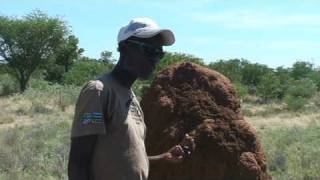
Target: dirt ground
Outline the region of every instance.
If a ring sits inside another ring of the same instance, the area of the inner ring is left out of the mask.
[[[240,102],[236,95],[235,91],[230,82],[226,77],[219,73],[192,63],[184,62],[170,67],[160,72],[152,84],[150,89],[142,97],[141,105],[143,109],[147,128],[147,136],[146,143],[148,154],[153,155],[161,153],[180,142],[186,132],[195,138],[196,148],[191,157],[180,164],[172,164],[165,162],[151,164],[149,180],[208,180],[253,179],[268,180],[272,178],[266,173],[266,161],[262,146],[253,127],[245,121],[241,112]]]

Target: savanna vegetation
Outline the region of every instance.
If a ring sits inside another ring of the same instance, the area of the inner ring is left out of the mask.
[[[67,179],[66,173],[70,136],[70,126],[73,116],[74,105],[82,85],[89,80],[111,70],[116,62],[109,50],[102,51],[99,59],[83,56],[84,49],[79,46],[79,39],[73,35],[69,26],[62,19],[51,17],[40,11],[35,11],[21,18],[0,16],[0,175],[0,179],[38,179]],[[281,67],[273,68],[244,59],[222,59],[206,64],[203,59],[184,53],[177,53],[167,52],[150,78],[136,81],[133,88],[136,94],[140,97],[147,89],[157,73],[171,64],[184,61],[197,63],[224,74],[231,80],[242,102],[242,108],[246,118],[256,129],[262,140],[268,161],[268,170],[274,179],[311,180],[320,178],[320,87],[320,68],[307,61],[299,60],[290,67]]]

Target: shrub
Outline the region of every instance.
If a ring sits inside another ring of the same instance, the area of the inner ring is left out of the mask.
[[[228,60],[220,60],[216,62],[213,62],[208,65],[208,67],[217,71],[221,73],[227,77],[233,82],[239,82],[242,80],[242,76],[241,72],[243,67],[243,62],[245,62],[245,60],[241,59],[230,59]]]
[[[304,79],[292,81],[289,88],[287,92],[288,95],[292,95],[294,97],[311,98],[316,92],[316,87],[315,83],[311,80],[307,78]]]
[[[248,96],[248,87],[240,83],[235,83],[233,84],[237,94],[239,98],[243,100],[244,99]]]
[[[286,104],[287,104],[287,108],[292,111],[294,111],[303,110],[305,106],[308,102],[309,101],[305,98],[300,97],[296,97],[289,95],[287,95],[284,100],[285,100]]]
[[[47,66],[45,71],[44,72],[44,78],[47,82],[48,81],[55,83],[62,83],[64,74],[65,72],[64,67],[56,64],[51,64]]]
[[[70,70],[70,71],[66,73],[63,82],[66,84],[80,86],[82,85],[88,81],[94,79],[98,76],[112,69],[112,65],[103,63],[104,62],[93,60],[78,60],[73,66]]]
[[[288,107],[288,109],[293,111],[302,110],[308,102],[308,98],[309,99],[315,95],[316,91],[316,86],[314,82],[311,80],[306,78],[304,79],[292,81],[287,91],[287,93],[285,97],[285,101]]]
[[[248,63],[244,63],[241,74],[242,74],[242,83],[249,86],[254,86],[254,87],[258,86],[261,81],[261,79],[272,70],[265,65],[259,64],[257,63],[253,64],[246,62]]]
[[[317,86],[318,91],[320,91],[320,69],[317,70],[312,72],[308,74],[308,78],[310,78]]]
[[[295,79],[297,80],[298,79],[306,78],[310,72],[311,73],[313,71],[314,65],[311,63],[303,61],[298,61],[294,63],[292,68],[291,71],[291,76]]]
[[[1,75],[0,76],[0,96],[4,96],[9,95],[14,93],[19,92],[19,86],[16,79],[10,75],[8,74],[3,74]]]
[[[266,100],[271,99],[275,99],[280,97],[281,88],[280,90],[280,88],[281,86],[279,78],[273,73],[270,72],[263,77],[262,77],[261,81],[257,87],[257,93],[262,99]]]

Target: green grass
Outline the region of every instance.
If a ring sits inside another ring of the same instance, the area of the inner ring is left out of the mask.
[[[52,123],[37,125],[18,127],[8,130],[2,130],[0,134],[1,139],[0,140],[1,145],[0,154],[0,180],[28,180],[67,179],[66,172],[66,167],[68,158],[69,144],[69,133],[70,125],[67,120],[59,122],[52,120]]]
[[[284,128],[276,129],[269,129],[259,132],[260,136],[262,140],[267,158],[269,170],[270,173],[274,179],[285,180],[315,180],[320,178],[320,126],[319,122],[312,122],[309,126],[305,128],[301,127]]]

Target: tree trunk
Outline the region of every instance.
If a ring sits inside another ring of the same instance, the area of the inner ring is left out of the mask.
[[[19,81],[20,88],[20,92],[22,93],[26,90],[27,86],[27,81],[22,78],[20,78]]]
[[[21,93],[25,92],[25,91],[27,88],[28,82],[31,75],[32,74],[26,75],[22,72],[21,74],[20,72],[19,83],[20,87],[20,91]]]

